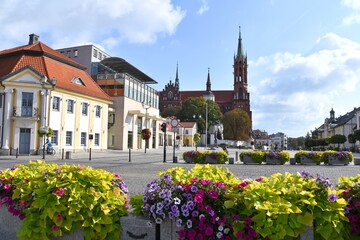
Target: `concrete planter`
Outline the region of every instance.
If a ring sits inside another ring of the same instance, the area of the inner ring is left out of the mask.
[[[333,156],[329,156],[328,159],[328,165],[348,165],[349,163],[349,161],[347,160],[341,160],[337,157]]]
[[[306,227],[306,229],[304,233],[302,233],[296,238],[293,240],[314,240],[314,228],[312,227]]]
[[[248,155],[244,155],[243,158],[243,162],[244,164],[255,165],[262,164],[257,162]]]
[[[213,164],[217,164],[217,159],[215,159],[208,155],[206,155],[205,159],[205,163]]]
[[[0,207],[0,227],[1,239],[11,240],[14,239],[18,239],[16,235],[17,231],[18,231],[22,224],[22,222],[17,216],[13,216],[7,209],[4,205],[3,207]],[[72,231],[59,237],[51,237],[52,240],[69,240],[80,239],[84,239],[83,229],[77,229],[79,230]]]
[[[320,163],[316,163],[313,159],[303,156],[301,156],[300,159],[300,163],[303,165],[320,165]]]
[[[125,216],[120,218],[120,222],[122,230],[120,239],[135,239],[150,240],[159,239],[174,240],[178,239],[178,231],[181,229],[176,226],[175,222],[167,220],[161,223],[159,227],[156,227],[156,224],[152,224],[152,226],[148,226],[149,219],[142,216],[136,216],[131,215]]]
[[[282,165],[282,164],[279,159],[270,157],[266,157],[266,164],[271,165]]]
[[[191,163],[191,158],[186,156],[185,157],[184,161],[187,163]]]
[[[354,158],[354,165],[360,165],[360,158]]]

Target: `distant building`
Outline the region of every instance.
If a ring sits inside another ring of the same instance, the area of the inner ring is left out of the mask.
[[[0,154],[8,154],[18,148],[19,154],[35,154],[42,148],[46,137],[40,137],[39,132],[49,128],[53,130],[51,140],[55,149],[59,154],[61,150],[70,151],[85,151],[89,149],[107,149],[108,106],[112,103],[112,98],[97,85],[86,71],[84,66],[66,57],[39,41],[39,36],[30,33],[29,44],[5,50],[0,51],[0,78],[1,84],[0,88],[1,98],[0,110],[1,147]]]
[[[260,149],[264,150],[268,149],[271,145],[271,139],[267,132],[265,131],[266,130],[262,131],[258,129],[257,129],[252,131],[252,136],[254,139],[254,145],[256,149]]]
[[[287,150],[288,148],[288,140],[287,136],[283,133],[280,132],[275,134],[270,135],[271,141],[271,149],[276,150]]]
[[[247,71],[248,67],[247,60],[247,55],[244,54],[242,43],[241,32],[239,32],[238,46],[236,55],[234,57],[234,73],[233,84],[234,88],[231,90],[213,90],[211,87],[210,70],[208,70],[206,85],[205,90],[180,91],[180,85],[178,65],[176,69],[176,75],[175,82],[170,81],[160,93],[159,91],[159,101],[160,113],[163,113],[166,108],[180,108],[183,101],[190,97],[199,97],[213,95],[212,99],[219,105],[222,112],[223,113],[227,112],[233,109],[238,108],[248,113],[251,121],[252,117],[252,113],[250,109],[250,94],[248,91],[248,76]],[[223,79],[221,81],[227,81],[229,80]]]
[[[326,139],[332,136],[337,134],[345,136],[347,139],[349,134],[353,134],[355,130],[359,129],[360,107],[358,107],[347,113],[341,116],[335,117],[335,112],[333,108],[330,111],[330,117],[325,119],[323,124],[321,125],[312,132],[312,137],[315,139]],[[353,146],[347,140],[342,147],[348,149]]]
[[[86,71],[90,76],[96,75],[96,70],[92,69],[92,64],[98,62],[99,62],[109,57],[110,57],[110,55],[104,51],[97,47],[93,45],[82,45],[84,46],[79,46],[66,48],[58,49],[56,50],[65,56],[87,67]]]

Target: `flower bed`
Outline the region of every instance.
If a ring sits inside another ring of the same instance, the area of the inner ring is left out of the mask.
[[[326,164],[333,165],[346,165],[353,161],[354,159],[352,152],[344,151],[338,151],[328,150],[323,152],[321,157],[322,161]]]
[[[278,164],[282,165],[290,161],[290,155],[288,152],[282,151],[278,152],[274,151],[269,151],[265,153],[266,163],[274,165],[274,164]]]
[[[229,158],[228,154],[224,151],[187,151],[182,153],[183,158],[186,163],[195,163],[199,164],[210,163],[223,164],[227,162],[228,162]]]
[[[260,164],[263,162],[265,162],[265,158],[266,156],[264,151],[244,151],[239,154],[239,156],[240,160],[245,164]]]
[[[19,165],[11,169],[0,171],[0,200],[1,205],[7,207],[8,211],[22,220],[22,224],[16,235],[21,239],[48,239],[52,236],[60,236],[74,230],[82,228],[84,233],[85,239],[103,239],[107,238],[118,239],[120,235],[120,217],[127,213],[127,205],[128,201],[127,192],[127,187],[118,174],[114,174],[100,169],[93,169],[89,167],[64,165],[60,166],[55,164],[47,164],[41,161],[31,162],[27,165]]]
[[[347,200],[347,205],[345,209],[345,213],[349,221],[347,225],[348,230],[352,236],[357,236],[357,238],[360,238],[360,174],[354,177],[341,177],[340,176],[338,186],[336,187],[342,191],[342,197]]]
[[[345,199],[338,195],[339,191],[332,189],[329,179],[318,176],[314,177],[306,172],[295,174],[288,173],[282,174],[275,174],[268,178],[260,178],[253,180],[236,178],[232,173],[225,169],[208,165],[197,165],[192,169],[187,171],[183,167],[172,168],[165,172],[158,173],[160,177],[149,183],[143,197],[144,214],[152,221],[159,224],[168,220],[175,221],[180,230],[178,234],[178,239],[287,239],[296,238],[310,227],[314,227],[314,239],[349,239],[345,230],[347,220],[344,210],[346,203]]]
[[[296,163],[307,165],[305,164],[315,164],[319,165],[322,161],[322,153],[320,152],[299,151],[298,151],[295,155],[294,158],[295,156]]]

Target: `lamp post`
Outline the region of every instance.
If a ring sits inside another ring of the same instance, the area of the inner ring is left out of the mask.
[[[207,136],[208,132],[208,104],[206,101],[206,115],[205,126],[206,124],[205,131],[205,149],[207,149],[207,145],[208,135]]]
[[[202,118],[201,113],[199,116],[198,114],[198,118],[194,113],[193,118],[196,119],[201,119]],[[197,149],[197,142],[196,144],[196,151]]]
[[[47,117],[47,101],[48,92],[50,89],[54,89],[56,85],[56,81],[57,81],[55,77],[53,77],[51,81],[48,82],[47,80],[48,80],[46,76],[45,76],[41,79],[41,83],[42,90],[43,88],[45,92],[44,105],[44,118],[43,125],[39,130],[39,132],[43,134],[43,159],[45,159],[45,150],[46,138],[46,134],[48,134]]]
[[[148,104],[145,104],[145,102],[143,102],[142,105],[145,110],[146,110],[145,121],[145,128],[148,129],[148,110],[151,106],[151,102],[148,102]],[[147,146],[148,142],[149,141],[145,139],[145,154],[146,152]]]
[[[206,102],[206,132],[205,130],[206,136],[206,141],[205,148],[207,148],[207,137],[208,133],[207,135],[208,118],[208,100],[213,101],[215,101],[215,97],[213,93],[211,91],[207,91],[206,95],[205,93],[203,97],[205,98]]]

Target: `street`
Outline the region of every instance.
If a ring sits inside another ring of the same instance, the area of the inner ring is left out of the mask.
[[[190,168],[195,164],[186,164],[182,158],[183,151],[195,150],[195,148],[187,147],[183,147],[175,150],[175,156],[178,156],[178,163],[173,163],[173,147],[167,147],[166,152],[166,163],[163,162],[163,148],[155,149],[147,149],[147,154],[142,150],[123,150],[109,150],[92,152],[90,157],[90,152],[71,153],[71,159],[65,159],[65,153],[63,160],[61,152],[54,156],[46,155],[44,161],[49,162],[53,162],[60,165],[65,164],[87,165],[96,168],[100,168],[112,172],[120,174],[128,186],[130,195],[142,194],[145,189],[147,184],[156,177],[159,171],[164,171],[172,167],[178,166]],[[335,184],[340,176],[354,176],[360,173],[360,166],[351,164],[347,166],[338,166],[316,165],[311,166],[299,165],[290,165],[290,163],[283,165],[268,165],[264,164],[258,165],[245,165],[238,160],[233,164],[216,165],[216,166],[227,168],[239,178],[255,178],[263,176],[270,176],[274,173],[283,173],[287,172],[294,173],[300,172],[304,170],[308,171],[315,175],[318,174],[325,177],[329,177],[332,183]],[[41,156],[4,156],[0,156],[0,169],[4,169],[9,168],[17,164],[25,164],[32,160],[43,160]],[[240,153],[240,149],[228,149],[230,157],[235,157],[235,153]],[[289,151],[291,158],[297,151]],[[359,153],[355,153],[354,157],[360,157]],[[205,150],[202,146],[197,150]],[[131,157],[129,163],[129,155]]]

